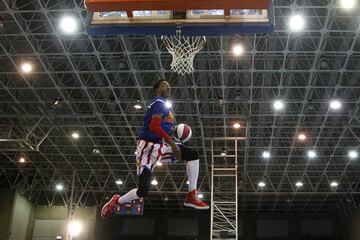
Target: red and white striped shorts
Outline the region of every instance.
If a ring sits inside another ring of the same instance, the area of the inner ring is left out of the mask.
[[[161,143],[154,143],[143,140],[138,140],[137,143],[136,157],[137,169],[137,174],[140,175],[144,168],[146,166],[149,170],[153,171],[155,167],[157,162],[175,162],[175,159],[172,153],[172,149],[170,145],[165,142]]]

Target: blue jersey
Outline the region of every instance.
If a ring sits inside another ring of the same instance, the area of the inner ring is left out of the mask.
[[[144,118],[143,121],[143,126],[140,130],[139,135],[138,134],[139,138],[140,139],[156,143],[158,143],[162,142],[162,137],[161,137],[150,131],[149,126],[153,115],[160,115],[162,119],[161,122],[161,128],[168,134],[170,134],[172,128],[174,123],[174,117],[171,108],[166,106],[166,98],[160,97],[155,97],[149,105]]]

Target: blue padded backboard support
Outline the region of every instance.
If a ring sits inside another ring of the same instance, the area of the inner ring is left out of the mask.
[[[185,25],[181,26],[181,34],[184,36],[214,36],[227,35],[246,34],[265,33],[274,31],[274,25],[270,23],[266,24],[241,24],[201,25]],[[138,26],[130,25],[120,25],[116,26],[112,25],[102,25],[94,26],[87,26],[87,31],[90,35],[94,36],[111,35],[159,35],[157,36],[166,35],[176,35],[176,26],[170,25],[145,25],[136,25]]]

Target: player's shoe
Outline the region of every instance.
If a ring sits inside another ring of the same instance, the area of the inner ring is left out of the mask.
[[[107,219],[110,217],[113,211],[116,204],[118,204],[118,200],[120,199],[120,195],[114,195],[103,207],[101,211],[101,215],[102,219],[106,220]]]
[[[185,200],[184,205],[188,207],[192,207],[193,208],[202,210],[209,209],[209,205],[198,199],[197,195],[197,191],[196,190],[192,190],[194,191],[188,192],[188,193]]]

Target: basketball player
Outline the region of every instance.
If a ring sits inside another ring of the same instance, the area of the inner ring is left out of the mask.
[[[139,180],[138,188],[132,189],[126,194],[122,196],[115,194],[103,207],[101,213],[102,219],[107,219],[111,214],[115,205],[125,203],[140,198],[145,197],[149,192],[152,173],[158,161],[167,162],[173,162],[176,160],[185,160],[187,173],[189,184],[188,192],[184,203],[185,206],[200,209],[208,209],[210,206],[198,199],[196,187],[199,173],[199,160],[198,153],[194,150],[180,144],[176,144],[169,136],[174,123],[174,119],[172,111],[170,107],[166,105],[166,100],[170,95],[171,90],[169,83],[163,79],[156,82],[153,88],[156,96],[150,104],[144,118],[143,125],[139,133],[138,137],[136,155],[138,182]]]

